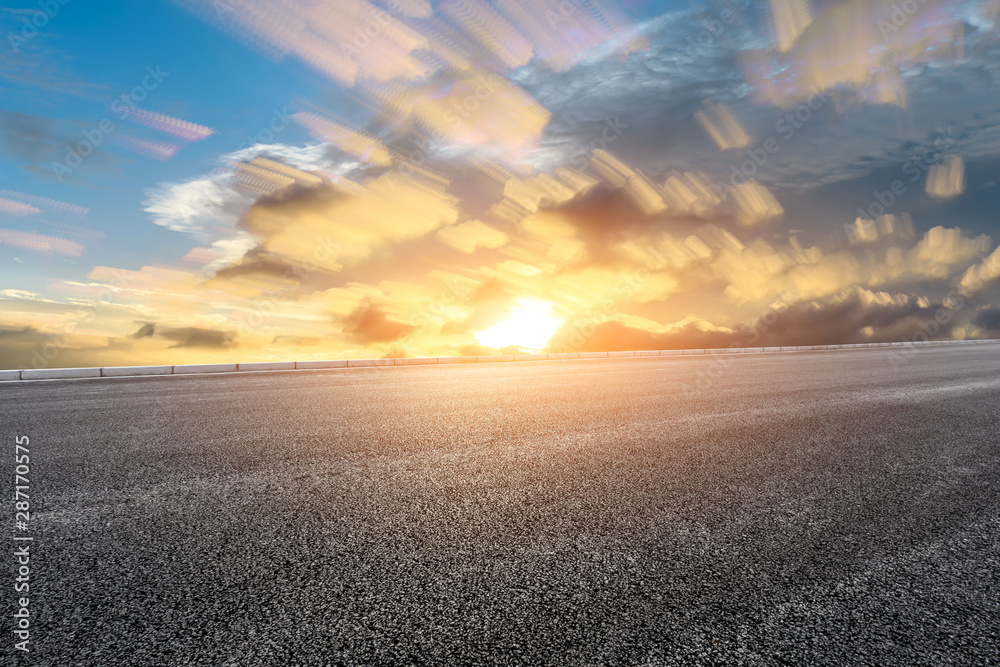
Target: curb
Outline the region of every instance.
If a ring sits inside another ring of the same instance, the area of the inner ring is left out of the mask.
[[[928,346],[1000,343],[1000,339],[979,340],[927,341],[800,346],[629,351],[498,355],[407,358],[238,363],[79,368],[0,370],[0,382],[11,382],[53,379],[65,379],[220,373],[233,373],[418,365],[443,364],[484,363],[581,359],[636,358],[741,354],[770,354],[796,352],[875,348],[911,348]]]

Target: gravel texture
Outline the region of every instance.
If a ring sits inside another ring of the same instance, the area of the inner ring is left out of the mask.
[[[744,356],[515,363],[181,377],[104,379],[0,384],[3,497],[12,497],[14,435],[31,437],[32,653],[3,664],[84,665],[886,665],[1000,665],[1000,345],[926,348],[903,359],[897,349]],[[6,615],[15,609],[11,585],[3,584]]]

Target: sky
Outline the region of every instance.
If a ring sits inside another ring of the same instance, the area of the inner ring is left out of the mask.
[[[571,0],[146,0],[15,0],[0,11],[0,369],[487,354],[814,344],[1000,337],[1000,188],[1000,51],[997,0],[793,0],[680,2]]]

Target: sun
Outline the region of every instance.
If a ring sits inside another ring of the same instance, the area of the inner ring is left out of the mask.
[[[509,319],[476,334],[477,340],[483,345],[495,348],[514,346],[529,350],[541,350],[555,332],[562,322],[551,315],[552,304],[541,300],[526,298],[518,298]]]

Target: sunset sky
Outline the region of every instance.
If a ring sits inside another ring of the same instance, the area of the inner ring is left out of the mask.
[[[1000,1],[726,0],[701,3],[576,0],[400,0],[373,3],[345,0],[16,1],[0,11],[0,368],[479,354],[508,350],[590,351],[1000,337],[1000,187]]]

